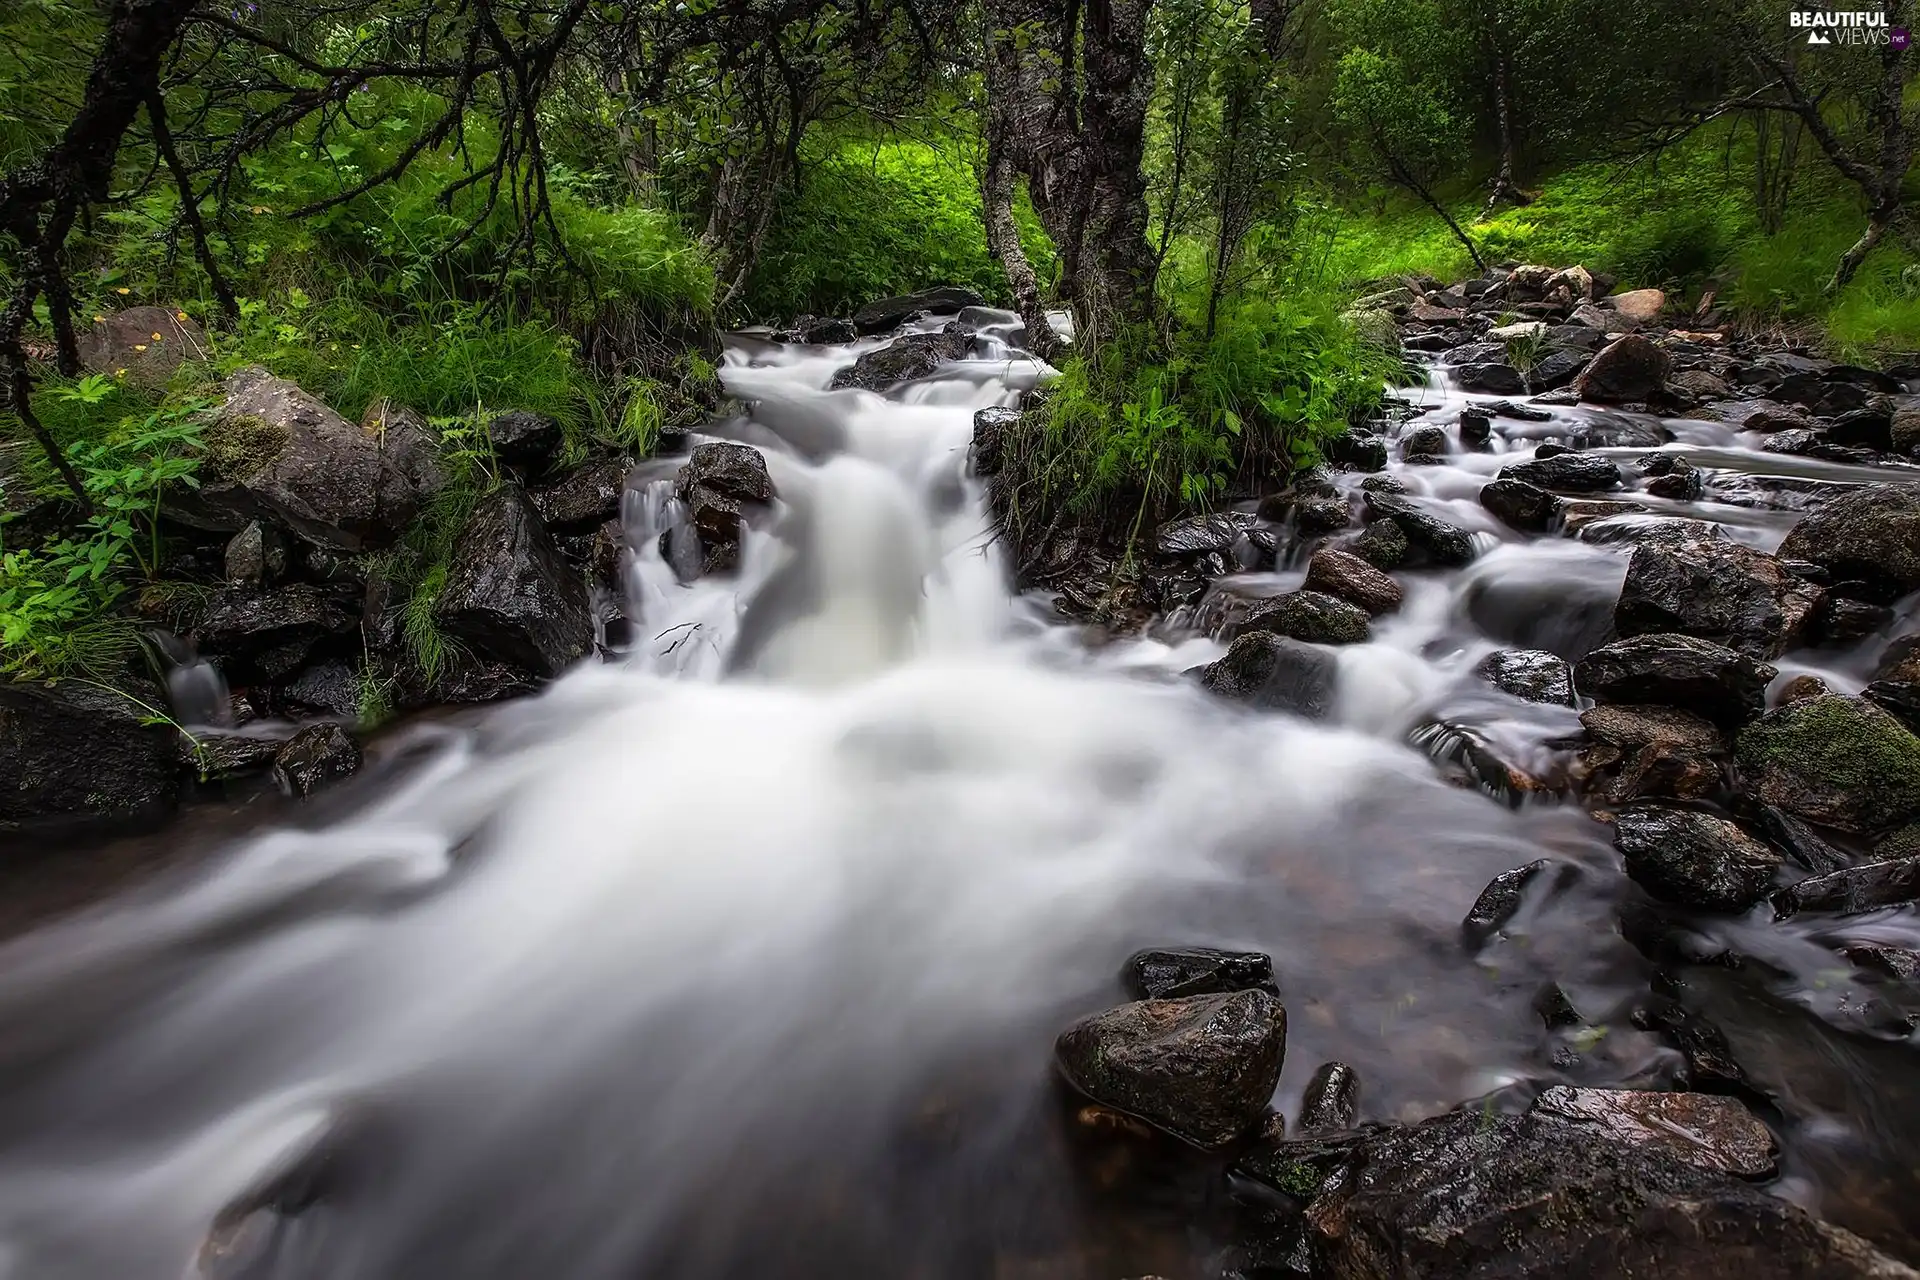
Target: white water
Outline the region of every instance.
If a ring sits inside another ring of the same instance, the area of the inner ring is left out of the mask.
[[[751,413],[718,429],[763,448],[780,496],[773,519],[749,535],[738,576],[679,586],[658,545],[675,516],[664,477],[629,494],[629,592],[638,617],[629,661],[578,668],[541,696],[456,725],[422,726],[303,822],[253,838],[145,894],[8,945],[0,964],[0,1279],[94,1280],[194,1276],[424,1280],[768,1275],[1095,1276],[1200,1270],[1203,1242],[1135,1205],[1089,1202],[1055,1121],[1046,1049],[1064,1021],[1118,998],[1112,974],[1129,951],[1154,944],[1248,945],[1273,953],[1293,1024],[1282,1107],[1325,1056],[1361,1066],[1370,1116],[1426,1115],[1540,1069],[1528,1000],[1542,977],[1559,976],[1599,1018],[1631,992],[1639,965],[1606,929],[1544,927],[1558,912],[1585,921],[1617,886],[1611,855],[1572,808],[1506,809],[1438,782],[1428,761],[1398,743],[1417,713],[1450,701],[1524,755],[1573,718],[1475,690],[1466,674],[1491,644],[1461,621],[1479,581],[1606,579],[1608,555],[1569,544],[1504,547],[1461,578],[1413,580],[1406,611],[1342,659],[1341,727],[1238,714],[1177,676],[1219,647],[1141,640],[1088,652],[1035,601],[1013,598],[966,457],[974,408],[1011,402],[1034,368],[1015,357],[965,364],[895,400],[820,389],[860,349],[794,350],[747,344],[730,354],[724,379]],[[1511,965],[1477,963],[1457,946],[1457,923],[1489,876],[1546,852],[1587,869],[1576,887],[1541,907],[1532,947]],[[1606,1049],[1606,1070],[1623,1077],[1665,1060],[1651,1041],[1623,1028]]]

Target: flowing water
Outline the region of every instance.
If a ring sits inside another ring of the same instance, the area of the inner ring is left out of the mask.
[[[1359,1067],[1368,1118],[1418,1118],[1486,1094],[1522,1098],[1529,1083],[1663,1081],[1678,1059],[1627,1020],[1652,971],[1612,926],[1618,903],[1636,898],[1600,828],[1569,803],[1504,804],[1446,781],[1406,735],[1434,717],[1477,733],[1512,761],[1550,772],[1577,716],[1493,693],[1470,673],[1493,647],[1525,643],[1575,653],[1597,641],[1626,565],[1621,548],[1514,536],[1473,501],[1479,483],[1555,424],[1501,422],[1492,451],[1396,471],[1432,510],[1476,532],[1487,553],[1465,572],[1406,575],[1406,607],[1341,656],[1341,696],[1330,723],[1245,713],[1212,700],[1179,674],[1222,648],[1178,629],[1100,646],[1015,594],[966,463],[974,409],[1015,402],[1039,370],[1003,345],[887,398],[823,388],[865,345],[793,349],[740,338],[723,373],[746,412],[712,429],[763,449],[780,495],[774,516],[748,533],[738,575],[681,586],[668,559],[685,545],[668,462],[643,467],[628,494],[630,652],[574,671],[538,698],[398,731],[353,782],[238,838],[189,820],[162,839],[218,846],[118,900],[13,940],[0,963],[0,1279],[225,1277],[374,1280],[787,1276],[1196,1277],[1215,1274],[1227,1217],[1216,1163],[1090,1123],[1052,1079],[1050,1040],[1067,1020],[1119,1000],[1119,963],[1143,945],[1210,944],[1270,952],[1291,1017],[1282,1111],[1323,1059]],[[1838,1002],[1828,925],[1755,919],[1698,926],[1762,961],[1701,987],[1776,1110],[1787,1158],[1783,1190],[1905,1252],[1919,1132],[1908,1047],[1859,1035]],[[1755,473],[1848,483],[1872,473],[1768,455],[1711,424],[1689,424],[1676,447],[1715,471],[1717,501],[1692,509],[1771,549],[1794,516],[1753,502]],[[1493,874],[1544,855],[1566,868],[1484,955],[1462,948],[1459,920]],[[1593,1025],[1570,1062],[1529,1007],[1542,981],[1558,980]],[[1857,688],[1872,649],[1782,664]],[[1914,943],[1910,917],[1849,920],[1847,939]],[[1235,583],[1254,592],[1297,586],[1297,566]],[[1459,396],[1419,393],[1432,420],[1451,420]]]

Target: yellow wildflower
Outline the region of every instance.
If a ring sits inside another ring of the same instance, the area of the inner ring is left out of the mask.
[[[135,344],[133,349],[137,352],[144,352],[147,348],[147,344]]]
[[[132,290],[128,287],[117,287],[116,292],[121,295],[129,295]]]

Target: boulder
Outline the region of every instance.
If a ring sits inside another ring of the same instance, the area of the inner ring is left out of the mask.
[[[1759,716],[1764,709],[1766,688],[1778,673],[1775,667],[1713,642],[1676,634],[1647,634],[1619,640],[1591,651],[1575,665],[1577,690],[1598,702],[1670,706],[1692,711],[1721,725],[1740,725]]]
[[[1920,899],[1920,855],[1871,862],[1818,875],[1795,883],[1773,896],[1776,918],[1787,918],[1804,911],[1848,915],[1859,914]]]
[[[1622,638],[1653,633],[1677,633],[1709,640],[1756,658],[1776,658],[1802,640],[1822,598],[1821,589],[1787,570],[1778,559],[1725,538],[1670,539],[1640,545],[1633,551],[1615,614],[1616,631]]]
[[[1472,538],[1463,530],[1426,512],[1412,500],[1401,495],[1368,491],[1363,497],[1367,508],[1376,515],[1392,517],[1412,546],[1417,547],[1436,563],[1448,567],[1464,566],[1476,555]]]
[[[305,583],[294,583],[263,592],[249,587],[227,587],[213,593],[191,627],[190,636],[199,652],[218,659],[227,680],[236,685],[281,679],[302,667],[316,647],[331,638],[351,634],[359,620],[345,592]]]
[[[1524,532],[1542,533],[1550,531],[1561,517],[1563,499],[1535,485],[1518,479],[1502,478],[1483,486],[1478,496],[1482,506],[1511,528]]]
[[[978,476],[989,477],[998,474],[1003,464],[1008,435],[1017,428],[1021,417],[1020,410],[1002,405],[976,410],[973,419],[973,430],[970,460],[973,473]]]
[[[150,820],[170,812],[177,799],[181,771],[170,726],[146,723],[152,713],[125,695],[80,682],[0,681],[0,834],[63,834]]]
[[[1705,754],[1723,754],[1730,748],[1726,737],[1716,726],[1701,717],[1669,707],[1603,704],[1582,712],[1581,723],[1596,741],[1628,750],[1659,744]]]
[[[1358,555],[1332,547],[1322,547],[1314,552],[1309,561],[1304,590],[1337,597],[1359,607],[1374,617],[1389,613],[1399,609],[1403,596],[1401,586],[1385,573]]]
[[[1666,295],[1660,290],[1653,287],[1621,293],[1606,299],[1605,304],[1617,316],[1635,326],[1647,325],[1658,319],[1666,303]]]
[[[1604,805],[1623,805],[1647,798],[1699,800],[1719,791],[1724,783],[1723,759],[1729,747],[1720,730],[1696,716],[1670,708],[1601,705],[1582,713],[1582,722],[1592,741],[1580,760],[1588,779],[1590,795]]]
[[[1508,649],[1489,654],[1478,667],[1478,673],[1491,684],[1513,697],[1529,702],[1570,707],[1574,705],[1572,665],[1558,655],[1538,649]]]
[[[1920,952],[1881,944],[1856,944],[1840,948],[1840,953],[1861,969],[1909,983],[1920,983]]]
[[[1908,406],[1896,410],[1889,424],[1889,439],[1891,451],[1906,456],[1920,455],[1920,406]]]
[[[1337,684],[1338,662],[1333,656],[1313,646],[1266,631],[1253,631],[1235,638],[1226,655],[1211,664],[1195,669],[1202,685],[1215,695],[1263,710],[1287,711],[1309,718],[1322,718],[1330,710]]]
[[[1228,553],[1256,522],[1253,517],[1237,512],[1221,512],[1181,518],[1163,524],[1155,531],[1154,549],[1160,556],[1189,557]]]
[[[1644,474],[1652,477],[1645,486],[1647,494],[1677,502],[1696,502],[1705,495],[1705,474],[1686,459],[1670,454],[1661,454],[1647,460],[1642,469]]]
[[[1516,368],[1504,362],[1486,362],[1463,365],[1453,369],[1452,376],[1456,385],[1464,390],[1502,395],[1525,394],[1528,390],[1526,379]]]
[[[1519,911],[1527,885],[1552,864],[1546,859],[1540,859],[1496,875],[1480,893],[1462,922],[1462,937],[1471,949],[1478,949],[1507,924]]]
[[[587,462],[547,485],[531,492],[530,499],[544,524],[557,531],[573,533],[587,532],[620,514],[622,499],[631,465],[623,459],[605,458]]]
[[[1399,567],[1408,555],[1410,544],[1401,526],[1392,518],[1381,518],[1372,522],[1348,546],[1353,553],[1383,572]]]
[[[1920,818],[1920,740],[1889,713],[1867,700],[1835,695],[1811,698],[1774,709],[1741,731],[1736,743],[1736,757],[1744,782],[1765,802],[1816,824],[1863,835],[1889,831]]]
[[[262,589],[285,573],[288,559],[286,543],[277,530],[269,528],[257,520],[250,522],[230,539],[223,553],[223,568],[225,580],[231,585]]]
[[[513,411],[496,415],[486,422],[484,428],[488,443],[496,462],[534,474],[544,470],[565,446],[565,434],[560,422],[543,414],[526,411]]]
[[[1357,1071],[1344,1063],[1333,1061],[1322,1064],[1311,1077],[1302,1098],[1297,1131],[1307,1135],[1334,1133],[1352,1129],[1357,1118],[1360,1081]]]
[[[737,565],[740,541],[744,532],[744,504],[764,504],[773,500],[774,488],[762,454],[749,446],[717,441],[696,447],[677,475],[676,492],[687,508],[702,551],[701,573],[728,572]]]
[[[1400,444],[1403,458],[1412,458],[1422,456],[1438,457],[1446,455],[1448,448],[1447,432],[1437,424],[1427,424],[1409,430],[1401,437]]]
[[[1069,1083],[1092,1100],[1140,1118],[1204,1149],[1225,1147],[1259,1121],[1269,1104],[1283,1066],[1287,1014],[1272,993],[1256,989],[1172,999],[1143,1000],[1087,1017],[1066,1030],[1056,1042],[1056,1058]]]
[[[1519,481],[1545,489],[1575,492],[1597,492],[1619,487],[1623,481],[1618,465],[1608,459],[1585,453],[1566,453],[1553,456],[1540,457],[1506,466],[1498,473],[1498,479]]]
[[[1301,590],[1256,601],[1246,612],[1235,630],[1235,634],[1264,631],[1306,642],[1332,645],[1364,643],[1371,637],[1367,610],[1344,599],[1315,590]]]
[[[1681,905],[1707,911],[1742,912],[1770,894],[1781,863],[1780,855],[1724,818],[1667,804],[1641,803],[1622,808],[1615,819],[1614,842],[1631,877],[1658,898]]]
[[[349,719],[358,717],[362,705],[363,683],[359,673],[342,661],[329,661],[307,668],[279,691],[283,699],[298,708],[310,713],[323,713]]]
[[[1581,400],[1602,403],[1646,403],[1662,393],[1672,363],[1668,353],[1648,339],[1637,334],[1625,334],[1597,353],[1571,387]]]
[[[790,326],[774,335],[776,341],[808,345],[835,345],[855,342],[861,333],[851,320],[802,315],[796,318]]]
[[[288,794],[302,799],[324,786],[349,776],[359,768],[362,759],[360,749],[349,734],[338,724],[316,724],[303,729],[285,742],[275,754],[272,769],[273,780]]]
[[[1622,333],[1630,330],[1636,326],[1625,317],[1594,303],[1575,304],[1569,318],[1569,323],[1592,331],[1601,335]]]
[[[1491,418],[1486,412],[1473,408],[1461,410],[1458,421],[1458,430],[1460,439],[1463,445],[1469,448],[1477,449],[1489,443],[1491,436]]]
[[[352,553],[388,545],[411,523],[426,496],[439,486],[438,470],[422,468],[422,446],[411,430],[369,432],[349,422],[291,382],[250,366],[229,377],[225,401],[203,432],[202,487],[168,510],[184,523],[223,532],[237,532],[256,517],[280,525],[312,545]]]
[[[1357,428],[1350,429],[1326,442],[1321,448],[1330,465],[1347,470],[1365,472],[1380,472],[1386,467],[1388,459],[1386,443],[1375,433]]]
[[[1767,1178],[1776,1168],[1776,1146],[1769,1128],[1738,1100],[1709,1094],[1556,1086],[1543,1091],[1528,1112],[1595,1133],[1619,1142],[1659,1153],[1698,1169],[1752,1179]]]
[[[1490,341],[1505,343],[1520,341],[1538,342],[1546,338],[1549,327],[1544,321],[1523,321],[1493,328],[1488,331],[1485,336]]]
[[[1668,389],[1675,399],[1685,404],[1696,404],[1708,401],[1723,399],[1731,394],[1731,389],[1725,381],[1707,370],[1695,368],[1681,371],[1672,375],[1668,382]]]
[[[1278,996],[1271,957],[1259,952],[1232,952],[1209,948],[1163,948],[1138,951],[1125,962],[1122,977],[1129,990],[1140,999],[1171,999],[1258,989]]]
[[[151,391],[164,388],[174,370],[187,361],[204,361],[210,353],[203,328],[182,310],[143,304],[93,318],[92,327],[75,333],[80,365],[88,372],[122,378]]]
[[[985,299],[972,289],[956,286],[939,286],[914,293],[870,302],[855,312],[850,322],[860,335],[871,335],[887,332],[914,318],[924,315],[954,315],[967,308],[985,306]]]
[[[1542,285],[1545,298],[1574,304],[1589,301],[1594,297],[1595,285],[1593,277],[1583,266],[1575,265],[1553,272]]]
[[[583,582],[565,562],[520,487],[508,483],[481,501],[460,533],[444,585],[435,602],[434,613],[442,628],[481,658],[499,661],[550,678],[590,651],[594,634]]]
[[[1723,1280],[1915,1280],[1920,1274],[1876,1250],[1864,1240],[1744,1181],[1672,1158],[1671,1148],[1627,1141],[1608,1129],[1543,1111],[1515,1117],[1478,1105],[1410,1126],[1380,1127],[1264,1148],[1238,1161],[1234,1170],[1305,1206],[1278,1250],[1310,1260],[1310,1273],[1354,1280],[1610,1280],[1628,1276]]]
[[[1525,376],[1530,389],[1537,393],[1555,391],[1570,386],[1587,367],[1590,362],[1590,355],[1583,351],[1562,349],[1548,352],[1526,370]]]
[[[1920,486],[1886,484],[1841,491],[1802,519],[1790,531],[1777,552],[1782,559],[1809,561],[1827,570],[1836,577],[1885,582],[1900,594],[1920,587]]]
[[[879,349],[862,354],[852,365],[836,372],[830,383],[830,389],[858,388],[880,394],[901,383],[930,376],[946,363],[964,358],[972,351],[972,339],[966,335],[941,332],[928,334],[907,334]]]

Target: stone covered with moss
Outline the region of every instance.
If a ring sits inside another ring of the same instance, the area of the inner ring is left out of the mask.
[[[1745,782],[1764,801],[1810,821],[1861,834],[1885,832],[1920,819],[1920,741],[1891,716],[1863,699],[1829,695],[1799,701],[1768,713],[1740,733],[1735,754]]]

